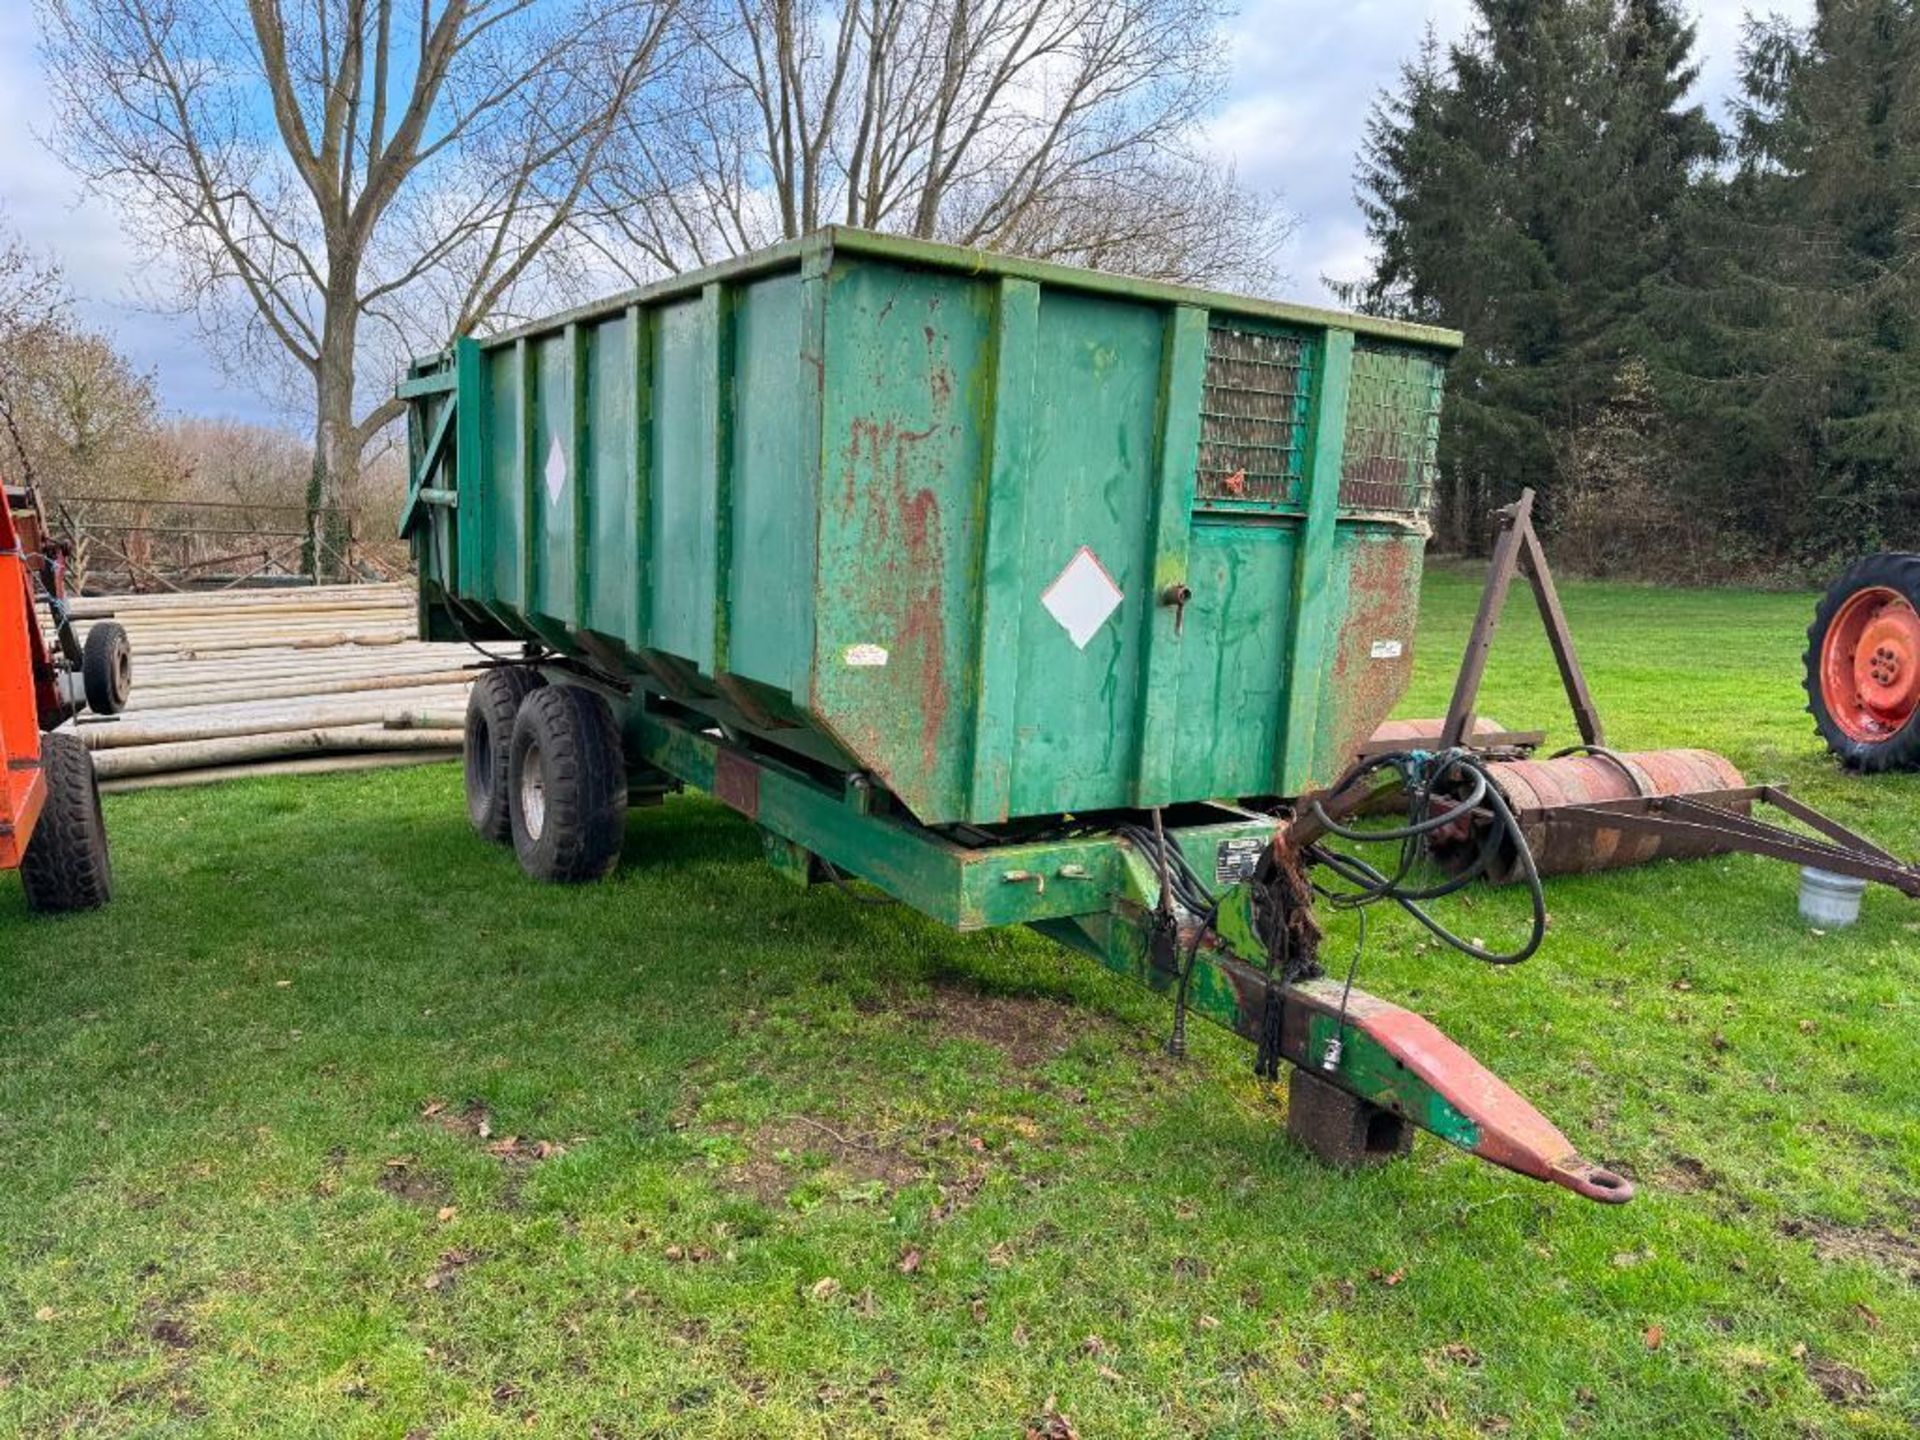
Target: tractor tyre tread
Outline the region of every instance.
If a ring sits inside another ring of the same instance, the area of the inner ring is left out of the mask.
[[[77,734],[54,732],[41,735],[41,761],[47,796],[20,866],[28,906],[36,912],[54,914],[96,909],[106,904],[111,894],[111,866],[95,770],[90,754]]]
[[[1803,656],[1803,684],[1808,700],[1807,709],[1828,749],[1848,768],[1867,773],[1920,769],[1920,713],[1916,713],[1896,732],[1880,741],[1866,742],[1848,736],[1831,715],[1825,700],[1821,679],[1821,656],[1829,627],[1847,600],[1856,592],[1869,586],[1895,589],[1920,611],[1920,554],[1889,552],[1865,556],[1855,562],[1830,586],[1817,605],[1814,619],[1807,632],[1808,647]]]
[[[541,673],[528,665],[508,665],[485,670],[470,689],[465,720],[463,750],[464,789],[469,820],[476,832],[486,839],[503,845],[512,841],[508,799],[512,737],[519,710],[526,697],[546,684]]]
[[[536,691],[522,706],[514,731],[509,797],[514,849],[524,871],[532,877],[549,883],[578,884],[603,878],[617,865],[623,846],[629,784],[620,733],[607,702],[597,693],[578,685],[558,684]],[[545,819],[538,838],[529,833],[522,807],[523,762],[534,747],[540,750],[545,790]]]

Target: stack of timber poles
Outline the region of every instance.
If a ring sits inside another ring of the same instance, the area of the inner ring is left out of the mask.
[[[71,602],[77,630],[109,617],[126,627],[133,656],[134,682],[126,712],[114,718],[86,717],[78,724],[106,791],[201,783],[244,776],[371,768],[446,759],[459,754],[467,693],[478,657],[467,646],[418,642],[414,592],[408,585],[355,585],[267,591],[92,597]]]

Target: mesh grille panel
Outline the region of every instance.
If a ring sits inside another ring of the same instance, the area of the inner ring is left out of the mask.
[[[1201,500],[1247,500],[1279,502],[1297,501],[1307,435],[1309,406],[1306,346],[1297,338],[1217,326],[1209,331],[1196,491]]]
[[[1436,476],[1443,368],[1428,351],[1362,341],[1355,348],[1349,398],[1339,504],[1352,508],[1423,513],[1429,508]]]

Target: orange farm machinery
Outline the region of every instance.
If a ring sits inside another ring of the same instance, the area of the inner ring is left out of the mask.
[[[130,653],[124,629],[108,621],[93,625],[82,644],[68,616],[65,585],[69,548],[47,534],[33,490],[0,488],[0,765],[0,870],[19,869],[31,909],[54,913],[95,908],[107,902],[111,888],[110,863],[94,768],[87,748],[67,723],[84,709],[114,715],[124,706],[131,680]]]

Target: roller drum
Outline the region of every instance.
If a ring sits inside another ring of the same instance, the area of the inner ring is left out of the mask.
[[[1494,762],[1485,765],[1489,778],[1518,818],[1540,875],[1569,874],[1625,868],[1661,859],[1699,858],[1736,849],[1732,842],[1707,836],[1657,835],[1586,824],[1552,823],[1553,812],[1596,803],[1644,797],[1706,794],[1742,788],[1747,782],[1726,758],[1706,750],[1676,749],[1628,753],[1570,754],[1550,759]],[[1433,852],[1442,865],[1458,870],[1472,863],[1489,817],[1476,815],[1469,826],[1453,828],[1435,841]],[[1506,884],[1521,877],[1517,859],[1510,847],[1495,860],[1489,879]],[[1724,804],[1731,813],[1749,814],[1752,806],[1744,800]]]

